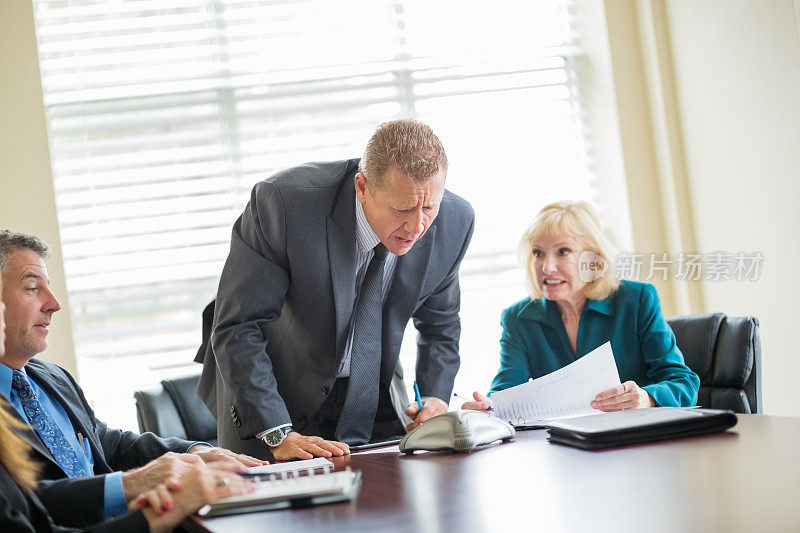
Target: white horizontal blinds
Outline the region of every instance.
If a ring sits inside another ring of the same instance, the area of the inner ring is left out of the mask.
[[[479,225],[463,273],[475,280],[474,290],[486,290],[515,264],[511,251],[522,223],[544,196],[564,197],[590,191],[575,80],[580,54],[571,41],[568,10],[563,1],[470,2],[170,0],[166,1],[34,0],[43,85],[51,138],[52,160],[74,332],[82,379],[90,397],[119,397],[130,413],[130,394],[104,379],[105,372],[126,373],[131,391],[170,372],[184,373],[200,341],[200,311],[213,296],[228,247],[231,225],[248,199],[252,184],[276,171],[306,161],[357,157],[377,122],[400,116],[417,116],[431,124],[444,141],[451,164],[449,187],[471,200],[479,215]],[[480,313],[465,300],[464,316]]]

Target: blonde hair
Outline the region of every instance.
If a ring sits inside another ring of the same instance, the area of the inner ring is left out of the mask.
[[[31,446],[13,431],[13,427],[24,429],[28,427],[17,420],[7,411],[12,408],[4,398],[0,398],[0,461],[20,488],[26,490],[35,488],[38,470],[37,466],[29,457]]]
[[[566,234],[574,238],[583,249],[594,253],[601,257],[606,267],[604,274],[591,281],[584,289],[583,294],[587,299],[602,300],[616,291],[620,282],[615,276],[614,261],[616,249],[602,229],[597,214],[589,203],[582,201],[563,201],[552,203],[541,209],[521,238],[518,249],[520,259],[525,269],[525,286],[533,298],[540,298],[544,295],[537,283],[533,265],[534,259],[532,252],[533,243],[542,237]]]
[[[430,127],[423,123],[411,118],[404,118],[381,123],[368,142],[358,169],[367,178],[367,182],[372,191],[383,186],[387,172],[391,167],[395,167],[406,176],[415,181],[425,181],[442,171],[447,172],[448,161],[442,144]]]
[[[32,489],[36,486],[37,466],[29,457],[30,445],[14,432],[13,427],[21,429],[27,428],[27,426],[14,418],[10,412],[11,406],[5,399],[0,397],[0,461],[20,488],[24,490]],[[2,301],[2,292],[3,288],[2,277],[0,275],[0,301]],[[4,350],[0,350],[1,355]]]

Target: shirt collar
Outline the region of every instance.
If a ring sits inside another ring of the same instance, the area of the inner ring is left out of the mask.
[[[356,240],[359,250],[362,254],[370,251],[381,241],[379,239],[372,229],[365,215],[362,204],[356,196],[355,206],[356,220]]]
[[[13,370],[9,367],[3,364],[0,364],[0,394],[8,401],[10,401],[12,388]],[[24,367],[20,370],[27,376]]]
[[[517,314],[521,318],[542,322],[547,324],[556,325],[560,324],[561,320],[556,303],[542,298],[531,300],[522,307]],[[583,309],[593,311],[609,316],[614,316],[615,313],[611,296],[601,300],[588,299]]]
[[[588,299],[585,308],[609,316],[615,316],[615,310],[613,304],[613,298],[610,296],[600,300]]]

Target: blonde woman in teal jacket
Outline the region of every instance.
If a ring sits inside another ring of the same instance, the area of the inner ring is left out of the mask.
[[[521,239],[520,252],[526,268],[526,285],[532,296],[514,304],[502,313],[500,368],[491,385],[491,392],[508,388],[542,376],[565,366],[610,340],[622,384],[598,393],[590,406],[603,412],[657,406],[692,406],[697,401],[699,377],[686,366],[671,329],[662,316],[658,294],[651,284],[617,280],[613,275],[614,248],[601,229],[597,216],[588,202],[556,202],[542,209]],[[490,399],[476,392],[473,402],[466,402],[462,408],[484,410],[492,404]]]

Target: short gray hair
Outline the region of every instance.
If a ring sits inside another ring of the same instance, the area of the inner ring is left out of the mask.
[[[447,172],[448,162],[443,145],[430,127],[419,121],[408,117],[381,123],[368,142],[363,156],[359,164],[359,171],[366,176],[368,185],[379,188],[383,185],[386,173],[393,166],[413,181],[425,181],[442,171]]]
[[[38,254],[41,258],[46,260],[49,256],[50,252],[49,246],[43,241],[36,236],[10,231],[12,230],[0,230],[0,274],[5,275],[9,269],[8,258],[11,253],[18,250],[29,250]]]

